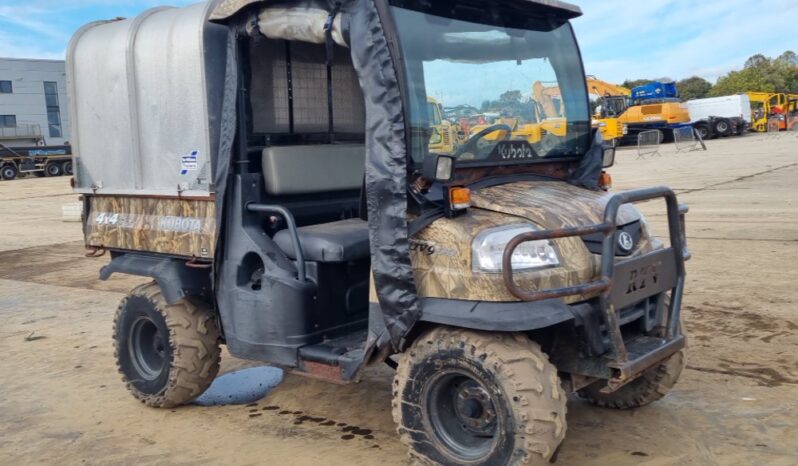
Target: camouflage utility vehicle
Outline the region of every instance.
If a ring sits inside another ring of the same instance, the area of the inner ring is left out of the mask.
[[[357,381],[368,366],[386,363],[395,367],[393,411],[400,437],[416,461],[433,464],[543,464],[552,458],[566,434],[566,397],[572,391],[601,406],[629,409],[656,401],[674,386],[684,365],[680,313],[686,260],[683,213],[672,190],[662,187],[611,193],[603,169],[611,165],[615,154],[593,131],[582,60],[569,20],[581,15],[577,7],[554,0],[404,0],[280,1],[224,0],[177,9],[155,8],[134,19],[94,23],[80,29],[69,46],[68,66],[76,156],[75,188],[85,201],[85,241],[92,254],[110,251],[111,261],[99,272],[102,280],[117,272],[149,277],[154,281],[131,291],[117,309],[114,327],[117,363],[132,394],[151,407],[172,407],[192,401],[210,385],[218,371],[221,343],[235,356],[277,365],[297,373],[343,383]],[[459,144],[453,153],[435,153],[430,144],[440,139],[430,115],[430,97],[446,108],[467,106],[502,117]],[[658,240],[632,202],[662,200],[668,221],[667,241]],[[555,115],[543,115],[527,90],[538,80],[560,87]],[[547,117],[556,118],[559,133],[536,144],[505,123],[541,127]]]

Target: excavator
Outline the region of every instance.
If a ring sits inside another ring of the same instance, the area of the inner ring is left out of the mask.
[[[530,101],[532,118],[528,122],[516,115],[502,115],[489,123],[469,125],[469,136],[473,136],[491,125],[503,125],[510,128],[510,139],[517,140],[525,140],[531,144],[541,145],[543,152],[548,152],[553,147],[560,143],[560,139],[566,136],[567,128],[564,112],[559,96],[559,89],[555,86],[548,88],[538,81],[533,86],[533,97]],[[485,142],[507,137],[506,130],[497,130],[482,137]]]
[[[558,86],[544,86],[542,82],[538,81],[533,84],[533,92],[534,98],[543,108],[547,115],[562,115],[560,91]],[[598,128],[601,133],[604,140],[610,142],[615,147],[628,132],[628,126],[615,117],[596,118],[595,115],[592,122],[593,128]]]
[[[751,118],[753,130],[759,132],[768,132],[768,121],[777,121],[779,131],[790,129],[795,126],[795,122],[791,125],[791,119],[798,118],[795,114],[795,103],[798,99],[798,94],[773,93],[763,92],[747,92],[751,105],[752,116]]]
[[[798,95],[793,95],[788,102],[788,108],[786,116],[786,129],[792,131],[798,131]]]
[[[518,117],[500,117],[493,123],[506,125],[511,128],[511,139],[526,139],[531,144],[541,144],[546,148],[552,147],[558,143],[560,138],[565,137],[567,125],[564,116],[565,112],[563,106],[560,89],[557,85],[547,86],[541,81],[536,81],[532,88],[532,98],[530,103],[533,107],[534,122],[528,122],[522,123]],[[599,121],[594,119],[593,126],[600,131],[604,140],[610,142],[613,146],[617,145],[626,133],[626,125],[622,124],[618,119],[609,117]],[[470,126],[469,135],[474,135],[488,126],[487,124]],[[489,141],[504,136],[501,131],[495,131],[484,138]]]
[[[594,117],[600,124],[614,118],[628,127],[628,135],[634,135],[644,130],[658,129],[667,133],[675,127],[689,123],[691,119],[688,111],[676,96],[675,84],[668,82],[655,82],[645,86],[637,87],[631,90],[624,87],[612,84],[589,75],[586,78],[589,94],[598,97],[598,104]]]
[[[465,136],[459,125],[453,124],[444,118],[444,113],[442,105],[435,98],[427,96],[427,109],[431,124],[432,133],[430,137],[429,151],[440,154],[454,154],[459,147],[464,142]]]

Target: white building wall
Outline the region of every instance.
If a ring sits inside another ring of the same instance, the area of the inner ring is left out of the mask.
[[[47,145],[61,145],[69,140],[70,130],[65,65],[64,61],[53,60],[0,58],[0,81],[11,81],[13,90],[10,94],[0,92],[0,115],[15,115],[17,125],[30,124],[40,125],[42,134]],[[47,107],[45,99],[44,82],[56,82],[58,90],[58,102],[60,110],[61,128],[61,137],[51,137],[48,122]]]

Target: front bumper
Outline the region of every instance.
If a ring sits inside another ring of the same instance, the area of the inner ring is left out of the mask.
[[[602,224],[525,233],[517,236],[508,243],[503,256],[503,279],[510,293],[522,301],[531,302],[589,293],[601,293],[598,302],[599,312],[608,335],[609,351],[605,357],[594,361],[582,360],[573,367],[559,369],[588,376],[608,379],[607,391],[616,390],[685,346],[685,340],[680,331],[680,312],[685,279],[684,261],[690,256],[686,246],[684,219],[687,209],[678,205],[676,195],[668,187],[656,187],[619,193],[614,195],[606,205]],[[576,236],[582,237],[598,233],[603,234],[600,275],[597,280],[573,286],[546,290],[526,291],[519,288],[514,279],[511,258],[516,248],[524,242]],[[619,209],[624,204],[650,200],[662,197],[666,202],[670,243],[668,247],[629,259],[616,262],[617,225],[616,220]],[[625,342],[621,330],[619,311],[644,299],[668,292],[670,297],[663,337],[641,336]]]

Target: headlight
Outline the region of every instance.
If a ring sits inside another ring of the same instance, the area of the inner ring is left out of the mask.
[[[429,143],[433,145],[440,144],[442,141],[442,137],[440,133],[439,133],[437,129],[433,128]]]
[[[512,238],[521,234],[536,231],[536,228],[528,224],[516,224],[487,229],[477,235],[472,245],[472,267],[475,272],[502,272],[502,259],[505,248]],[[515,249],[512,258],[512,268],[516,271],[555,266],[560,264],[558,256],[551,241],[547,240],[541,240],[522,243]]]

